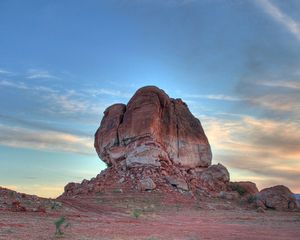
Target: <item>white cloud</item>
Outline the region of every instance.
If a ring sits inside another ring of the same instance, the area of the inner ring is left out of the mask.
[[[220,162],[229,167],[230,171],[234,176],[233,180],[246,180],[255,181],[261,187],[266,187],[272,184],[284,184],[296,191],[300,191],[299,187],[297,184],[300,180],[300,123],[287,121],[256,118],[244,115],[233,119],[218,118],[202,116],[201,120],[210,143],[214,154],[214,162]],[[244,171],[248,172],[249,176],[245,178]]]
[[[129,98],[133,95],[131,93],[127,93],[119,90],[111,89],[97,88],[95,89],[90,89],[82,90],[86,93],[95,97],[95,96],[102,95],[106,95],[116,97]]]
[[[261,81],[256,83],[259,85],[261,85],[271,87],[280,87],[287,88],[291,89],[300,90],[300,81]]]
[[[101,114],[104,110],[107,105],[100,102],[95,102],[91,100],[89,96],[85,94],[82,94],[82,92],[78,92],[74,90],[69,90],[69,91],[53,93],[46,95],[41,96],[49,105],[48,111],[57,114],[57,113],[64,114],[84,114],[87,116],[88,114],[97,115]]]
[[[267,111],[271,111],[274,114],[284,114],[285,117],[298,116],[300,116],[300,102],[298,101],[299,97],[299,92],[295,92],[297,93],[268,93],[262,94],[258,96],[254,96],[246,102],[251,106],[255,106]]]
[[[46,70],[30,69],[28,72],[28,76],[25,78],[32,79],[59,79],[58,77],[53,75],[49,73],[50,72]]]
[[[281,24],[292,34],[300,41],[300,24],[297,22],[292,18],[284,13],[274,4],[269,0],[257,0],[257,1],[262,8],[263,8],[265,12],[271,16],[274,20]]]
[[[244,101],[248,99],[242,98],[238,98],[240,97],[226,95],[220,94],[210,94],[206,95],[196,94],[187,94],[189,95],[185,95],[185,97],[190,98],[195,98],[208,99],[213,100],[230,101]]]
[[[71,152],[83,154],[94,154],[93,141],[92,137],[90,138],[80,136],[63,132],[43,130],[36,130],[27,128],[15,127],[0,124],[0,145],[19,148],[28,148],[41,150],[56,151]]]
[[[18,82],[5,80],[1,80],[0,82],[0,86],[9,87],[20,89],[28,90],[29,88],[26,84],[22,82]]]
[[[0,80],[0,87],[7,87],[19,89],[27,91],[32,91],[41,96],[41,99],[46,103],[45,108],[49,112],[64,114],[76,114],[80,113],[87,114],[101,114],[104,110],[107,105],[102,103],[95,103],[90,97],[89,91],[83,90],[79,91],[73,90],[67,90],[61,91],[48,87],[40,85],[30,85],[23,82],[16,81]],[[120,96],[124,94],[120,92],[112,90],[103,90],[103,94],[109,94],[113,96]]]
[[[23,82],[18,81],[6,80],[0,80],[0,86],[7,87],[15,88],[19,89],[26,90],[40,91],[54,93],[59,91],[56,90],[48,87],[42,86],[31,86]]]
[[[3,69],[0,69],[0,74],[6,74],[4,75],[8,74],[10,74],[12,73]]]

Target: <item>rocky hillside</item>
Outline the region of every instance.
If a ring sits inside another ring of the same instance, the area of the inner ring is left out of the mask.
[[[34,195],[29,195],[24,193],[20,193],[9,189],[0,187],[0,210],[9,210],[15,212],[40,212],[44,213],[50,211],[57,210],[61,209],[62,205],[61,203],[53,199],[42,198]]]

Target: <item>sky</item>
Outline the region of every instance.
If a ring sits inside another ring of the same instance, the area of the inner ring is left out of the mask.
[[[142,0],[111,0],[95,1],[67,0],[57,1],[35,0],[0,0],[0,185],[22,192],[48,197],[58,197],[68,182],[80,182],[84,178],[91,179],[107,166],[98,158],[93,146],[93,138],[102,118],[104,109],[114,103],[127,103],[138,88],[147,85],[155,85],[163,89],[170,97],[184,99],[191,111],[201,122],[211,145],[213,154],[213,163],[221,163],[229,169],[232,181],[255,181],[259,189],[279,184],[287,185],[293,191],[300,194],[300,1],[296,0]]]

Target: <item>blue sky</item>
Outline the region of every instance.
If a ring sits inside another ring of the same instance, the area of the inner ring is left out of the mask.
[[[26,1],[0,0],[0,183],[0,184],[24,192],[54,197],[61,193],[65,183],[93,177],[106,166],[98,158],[93,148],[93,135],[98,127],[106,107],[117,102],[127,102],[138,88],[147,85],[155,85],[165,90],[171,97],[180,98],[187,102],[191,110],[201,121],[212,146],[214,163],[221,162],[230,169],[232,180],[254,180],[260,188],[283,183],[296,192],[300,192],[300,79],[300,5],[298,0],[277,1],[273,0],[233,1],[213,0],[171,0],[161,1],[155,0],[65,1]]]

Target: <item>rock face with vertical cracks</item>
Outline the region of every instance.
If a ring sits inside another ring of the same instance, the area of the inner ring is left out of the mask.
[[[189,169],[200,167],[207,167],[211,165],[212,154],[209,143],[199,120],[192,115],[187,106],[181,99],[172,99],[162,90],[153,86],[148,86],[138,90],[130,100],[127,105],[123,104],[116,104],[111,106],[106,109],[100,126],[95,135],[95,148],[100,158],[109,165],[115,165],[124,160],[128,168],[143,166],[149,166],[160,167],[163,161]]]

